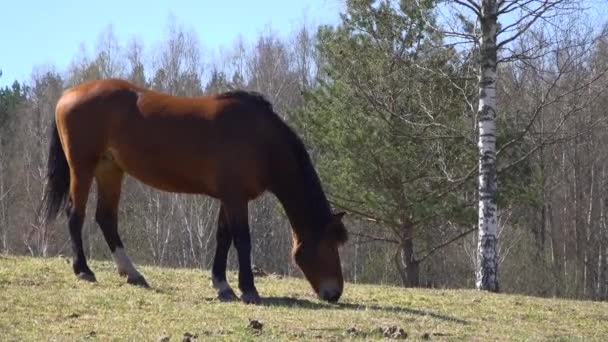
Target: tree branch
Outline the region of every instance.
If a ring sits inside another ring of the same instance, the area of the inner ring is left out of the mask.
[[[567,0],[543,0],[543,2],[540,6],[535,9],[529,9],[524,5],[517,7],[528,11],[529,13],[523,16],[518,20],[514,23],[502,29],[498,34],[503,33],[514,27],[519,25],[527,20],[530,20],[522,26],[524,27],[519,28],[516,33],[512,36],[497,44],[497,49],[501,49],[502,47],[515,40],[528,30],[538,19],[542,18],[544,14],[555,8],[560,4],[564,3]]]
[[[361,244],[373,242],[384,242],[396,244],[400,244],[400,242],[396,240],[393,239],[374,236],[362,233],[358,233],[354,232],[356,233],[350,233],[351,235],[356,236],[363,237],[369,239],[366,241],[360,241],[355,243],[357,244]]]
[[[424,260],[440,249],[460,239],[477,230],[477,227],[470,229],[436,246],[427,251],[424,256],[418,259],[418,262],[422,263],[423,259]]]
[[[473,12],[476,16],[480,16],[481,14],[481,8],[475,3],[471,0],[451,0],[454,2],[467,8]]]

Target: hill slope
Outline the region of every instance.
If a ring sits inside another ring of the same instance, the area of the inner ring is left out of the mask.
[[[312,295],[308,283],[299,279],[270,276],[255,278],[264,304],[257,306],[246,306],[239,302],[222,303],[214,299],[214,292],[209,285],[209,273],[198,270],[139,267],[153,289],[147,290],[131,286],[115,273],[113,263],[91,261],[98,283],[92,284],[76,280],[66,259],[60,258],[37,259],[24,257],[0,256],[0,341],[69,340],[120,340],[155,341],[159,340],[182,341],[185,334],[193,340],[288,340],[303,339],[307,340],[382,339],[384,335],[411,340],[542,340],[571,339],[602,340],[608,336],[608,303],[546,299],[499,294],[482,293],[474,290],[413,290],[393,287],[347,284],[339,304],[331,305],[318,300]],[[260,321],[264,326],[260,329],[250,328],[250,319]],[[235,273],[229,273],[229,280],[236,289]]]

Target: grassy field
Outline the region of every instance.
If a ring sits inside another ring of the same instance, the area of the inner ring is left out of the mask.
[[[264,303],[258,306],[244,305],[239,302],[223,303],[216,300],[214,291],[209,285],[209,273],[197,270],[139,267],[153,288],[149,290],[128,285],[115,273],[113,263],[92,261],[91,266],[97,277],[98,283],[88,283],[76,280],[66,258],[39,259],[22,257],[0,256],[0,341],[71,341],[75,340],[128,341],[273,340],[358,340],[394,339],[447,341],[546,340],[608,340],[608,303],[547,299],[511,295],[483,293],[473,290],[414,290],[395,287],[347,284],[339,304],[327,304],[313,297],[308,283],[299,279],[271,276],[255,278]],[[231,273],[228,280],[236,287],[235,274]]]

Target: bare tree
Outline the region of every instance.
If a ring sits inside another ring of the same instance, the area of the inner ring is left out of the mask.
[[[17,145],[15,137],[18,130],[17,125],[19,121],[21,112],[26,100],[28,88],[25,84],[14,82],[11,87],[5,87],[0,90],[0,251],[7,253],[11,250],[15,249],[12,243],[16,234],[12,230],[11,215],[15,207],[15,200],[18,196],[19,191],[18,186],[19,171],[16,165],[20,159],[20,155],[14,150]],[[0,76],[3,74],[0,69]]]
[[[286,43],[279,39],[273,31],[269,32],[260,36],[251,52],[247,61],[247,87],[253,90],[263,93],[278,109],[281,114],[285,115],[285,109],[295,107],[297,98],[300,97],[298,89],[298,76],[293,69],[292,56]]]
[[[176,214],[179,218],[177,221],[183,229],[180,233],[183,240],[181,249],[183,252],[184,265],[196,265],[199,267],[207,269],[211,264],[211,257],[214,251],[212,242],[215,242],[215,230],[219,208],[218,202],[210,198],[199,196],[182,196],[177,203],[177,209]]]
[[[134,38],[129,41],[127,48],[126,54],[129,64],[128,68],[129,68],[127,79],[136,84],[140,86],[147,86],[144,63],[143,58],[143,43]]]
[[[124,77],[126,68],[123,56],[123,50],[114,32],[113,26],[109,24],[98,36],[96,50],[96,55],[95,63],[99,71],[99,76],[103,79]]]
[[[54,116],[55,103],[63,91],[62,79],[52,70],[35,71],[32,80],[33,85],[29,94],[27,107],[23,108],[20,118],[18,134],[20,152],[23,169],[21,176],[21,188],[23,216],[21,217],[23,237],[23,241],[32,255],[39,256],[47,256],[49,252],[49,246],[52,239],[53,230],[41,225],[41,220],[38,216],[38,204],[41,200],[43,184],[45,180],[45,166],[47,158],[46,138],[49,134],[50,125],[49,124]]]
[[[293,62],[295,65],[295,70],[298,75],[300,87],[304,90],[312,88],[316,85],[317,62],[317,58],[314,44],[316,37],[307,26],[303,25],[295,35],[291,43],[293,51]]]
[[[194,96],[202,94],[201,76],[203,72],[203,65],[201,62],[201,50],[199,41],[194,31],[187,31],[181,26],[177,25],[175,18],[171,16],[169,20],[168,30],[166,38],[157,49],[158,53],[153,58],[154,76],[152,80],[152,86],[157,89],[174,95],[189,96]]]
[[[101,73],[97,65],[91,57],[85,44],[81,44],[77,53],[73,58],[68,68],[66,77],[66,86],[70,87],[84,82],[101,78]]]

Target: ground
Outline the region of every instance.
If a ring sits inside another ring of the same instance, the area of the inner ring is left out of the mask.
[[[129,285],[116,272],[112,262],[91,261],[91,266],[97,277],[98,283],[79,282],[72,273],[68,260],[64,258],[39,258],[0,256],[0,341],[77,340],[126,341],[277,340],[358,340],[395,339],[449,341],[473,340],[482,341],[511,340],[604,340],[608,334],[608,303],[538,298],[513,295],[487,293],[474,290],[408,289],[387,286],[346,284],[344,294],[338,304],[329,304],[316,299],[308,283],[301,279],[273,276],[255,278],[263,301],[260,306],[246,305],[239,302],[223,303],[216,300],[208,272],[194,269],[176,269],[139,266],[153,289],[149,290]],[[229,281],[236,287],[236,275],[230,272]]]

